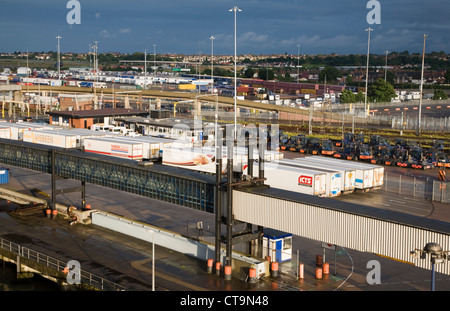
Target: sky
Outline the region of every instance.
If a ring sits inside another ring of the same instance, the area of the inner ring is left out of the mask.
[[[382,54],[386,51],[421,53],[423,46],[423,35],[427,33],[426,52],[443,51],[450,54],[450,3],[446,0],[377,0],[380,6],[380,24],[369,24],[367,18],[373,7],[366,8],[369,0],[165,0],[131,0],[127,1],[111,0],[78,0],[80,7],[80,24],[68,24],[67,17],[73,7],[66,8],[69,0],[0,0],[0,52],[28,51],[33,52],[57,51],[57,36],[61,36],[60,47],[62,52],[86,53],[93,42],[98,40],[98,53],[119,52],[126,53],[143,52],[160,54],[169,53],[190,55],[197,54],[233,55],[234,51],[235,13],[228,11],[236,6],[242,10],[236,13],[236,54],[243,54],[320,54],[366,54],[368,46],[368,26],[372,28],[370,43],[370,53]]]

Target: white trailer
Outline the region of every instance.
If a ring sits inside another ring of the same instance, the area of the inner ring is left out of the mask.
[[[384,167],[369,164],[360,162],[355,162],[344,160],[323,157],[317,156],[308,156],[307,159],[316,161],[320,163],[330,163],[339,167],[352,168],[356,170],[356,174],[355,183],[356,189],[364,190],[363,191],[381,187],[383,183]]]
[[[32,130],[43,130],[49,128],[50,130],[49,126],[42,125],[25,122],[23,123],[17,123],[4,122],[0,123],[0,128],[8,128],[10,131],[10,138],[8,139],[15,140],[23,140],[23,134],[25,131]]]
[[[58,133],[54,131],[44,130],[28,130],[23,132],[23,142],[29,142],[33,143],[46,145],[63,148],[77,148],[77,136],[68,134]]]
[[[311,168],[328,169],[335,170],[341,172],[343,178],[341,178],[342,184],[341,189],[343,193],[351,193],[355,191],[356,187],[356,169],[343,167],[329,163],[319,163],[316,161],[310,161],[308,157],[303,158],[298,158],[294,160],[289,161],[295,161],[311,167]]]
[[[299,167],[288,167],[288,166],[271,163],[266,163],[264,166],[264,176],[266,180],[265,184],[269,185],[270,187],[285,190],[316,196],[325,197],[327,196],[327,174],[323,172],[310,170]]]
[[[121,139],[116,139],[116,137],[99,137],[95,138],[88,138],[84,139],[84,148],[86,152],[88,152],[122,158],[130,159],[139,161],[143,160],[143,144],[138,142],[125,141]]]
[[[161,158],[165,149],[174,147],[180,150],[185,149],[189,149],[193,146],[191,142],[179,142],[175,140],[163,138],[148,136],[116,136],[113,138],[117,139],[130,142],[137,142],[143,144],[143,160],[155,160]]]
[[[279,165],[289,167],[296,167],[325,173],[327,175],[326,186],[326,197],[333,197],[341,195],[342,191],[343,180],[343,175],[340,171],[336,170],[323,168],[313,167],[307,164],[303,164],[300,162],[293,160],[280,160],[278,163]]]
[[[11,137],[11,133],[10,128],[4,127],[0,127],[0,138],[6,139],[10,139]]]

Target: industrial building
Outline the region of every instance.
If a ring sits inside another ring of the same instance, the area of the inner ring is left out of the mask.
[[[86,129],[93,125],[98,123],[103,124],[111,124],[115,118],[128,117],[132,117],[148,115],[148,111],[138,110],[133,109],[117,108],[112,109],[93,110],[63,111],[55,111],[49,112],[49,122],[51,125],[55,125],[71,127],[76,128],[84,128]]]

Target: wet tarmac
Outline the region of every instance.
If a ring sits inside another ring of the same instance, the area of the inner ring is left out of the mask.
[[[155,250],[155,291],[205,292],[209,291],[270,292],[327,291],[351,292],[372,291],[428,291],[430,287],[430,271],[371,254],[340,248],[335,253],[321,248],[321,242],[294,236],[293,243],[293,260],[280,264],[280,272],[277,278],[267,276],[260,279],[255,283],[250,283],[245,275],[234,275],[230,281],[224,279],[222,275],[208,274],[205,262],[172,251],[158,246]],[[40,213],[24,216],[13,216],[7,212],[12,208],[3,202],[0,208],[0,237],[22,244],[32,249],[62,260],[78,260],[81,264],[82,269],[121,285],[129,291],[152,291],[152,244],[91,225],[78,224],[70,226],[66,218],[48,219]],[[197,222],[202,220],[204,229],[201,238],[213,242],[214,215],[176,205],[93,185],[88,185],[86,196],[93,209],[102,210],[120,215],[188,236],[198,237]],[[46,193],[50,193],[50,175],[10,166],[11,172],[10,182],[5,187],[17,191],[42,196]],[[368,273],[367,264],[371,260],[378,260],[384,270],[381,284],[369,285],[366,278]],[[330,274],[317,279],[315,275],[316,255],[325,255],[324,260],[330,263]],[[67,205],[79,205],[81,198],[77,192],[58,196],[58,202]],[[436,281],[436,290],[450,291],[450,276],[437,274]],[[446,205],[432,204],[432,215],[439,215],[441,220],[450,218]],[[58,180],[59,187],[78,185],[77,181]],[[305,268],[303,280],[297,277],[298,263],[303,263]],[[30,190],[39,188],[40,192]]]

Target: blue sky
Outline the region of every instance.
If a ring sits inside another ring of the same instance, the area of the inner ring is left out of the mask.
[[[211,36],[214,36],[214,54],[234,54],[234,14],[228,10],[237,5],[242,11],[237,13],[237,54],[296,54],[300,43],[300,54],[365,54],[367,50],[367,27],[371,26],[374,30],[371,34],[371,53],[381,54],[385,51],[397,51],[422,52],[423,34],[427,34],[427,52],[436,51],[450,52],[450,5],[448,0],[379,0],[381,7],[381,25],[368,25],[366,17],[370,10],[366,8],[368,0],[250,0],[240,1],[218,0],[132,0],[128,1],[108,0],[78,0],[81,5],[81,24],[69,25],[65,19],[70,10],[66,8],[67,0],[0,0],[0,52],[28,51],[57,51],[57,35],[61,36],[61,52],[88,52],[90,44],[98,40],[99,53],[113,51],[129,53],[146,50],[152,54],[156,44],[156,53],[211,54]]]

